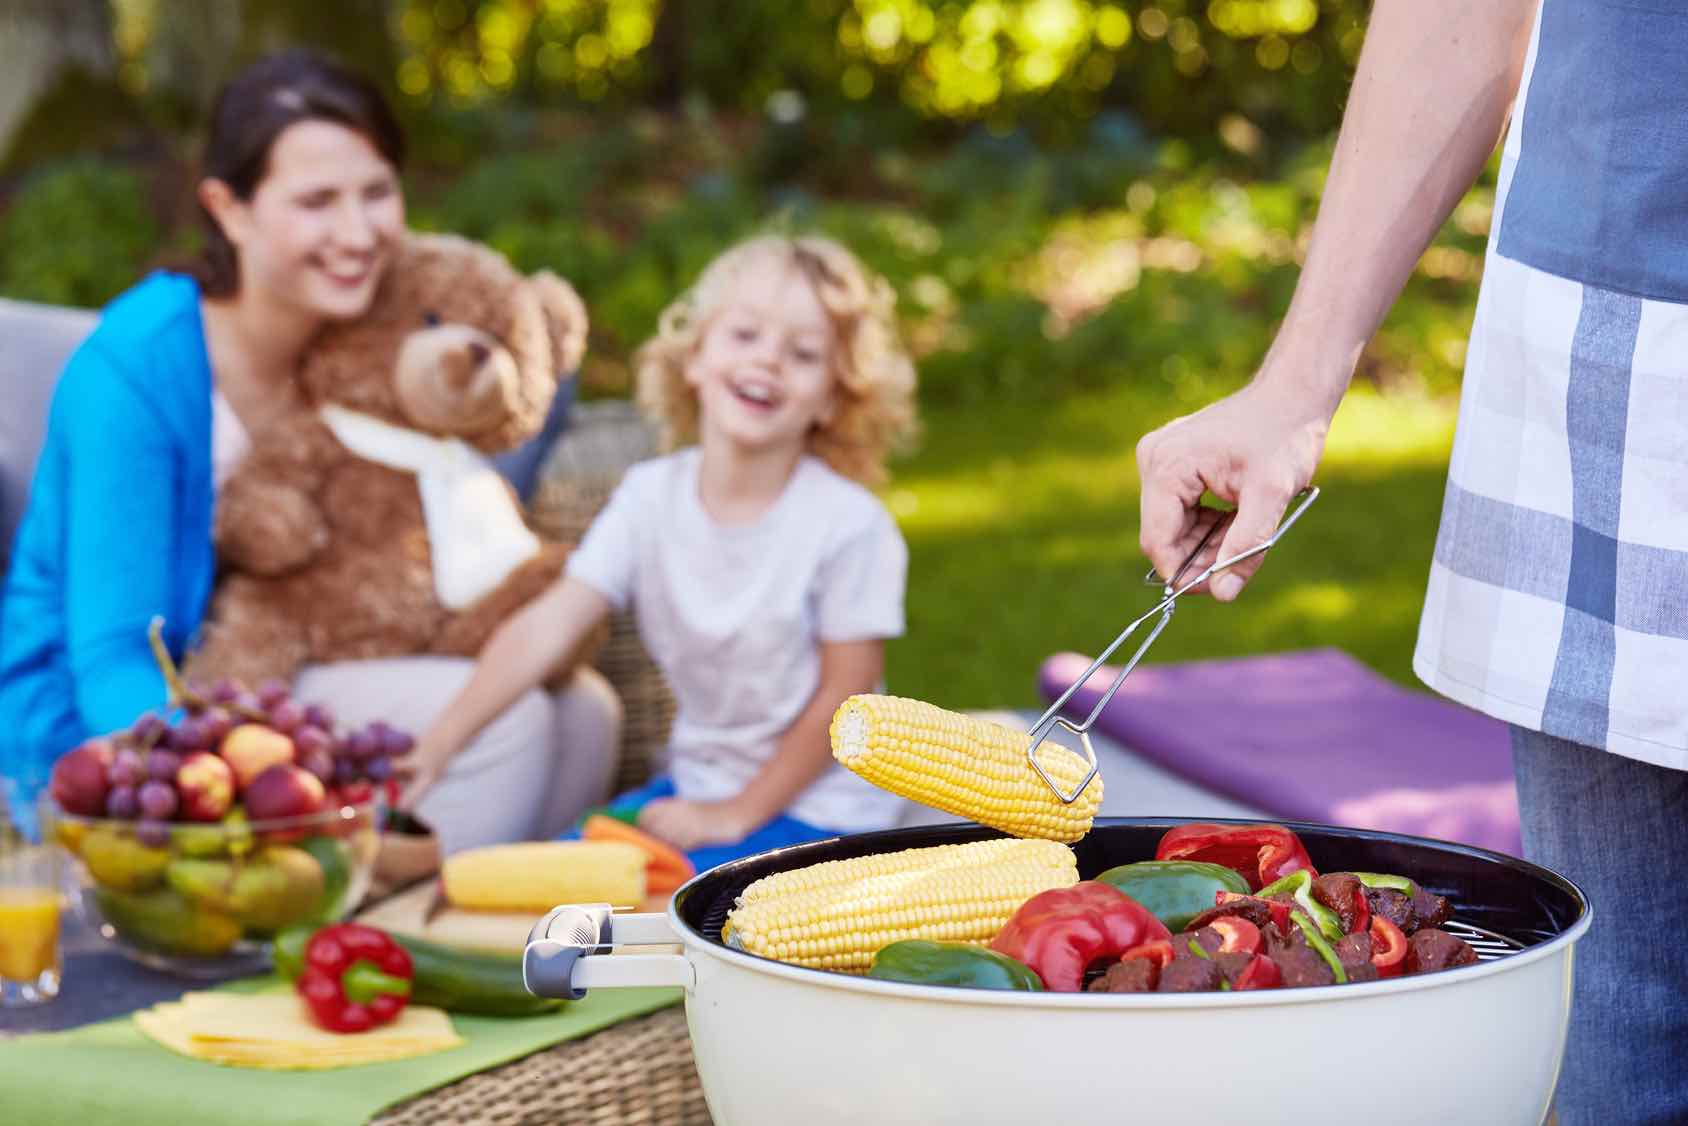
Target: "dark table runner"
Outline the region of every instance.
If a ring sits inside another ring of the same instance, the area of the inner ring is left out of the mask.
[[[77,911],[65,912],[63,940],[63,978],[60,994],[54,1001],[26,1008],[0,1008],[0,1037],[35,1032],[61,1030],[118,1016],[164,1001],[173,1000],[190,990],[207,988],[242,975],[188,979],[148,968],[125,957],[84,924]]]

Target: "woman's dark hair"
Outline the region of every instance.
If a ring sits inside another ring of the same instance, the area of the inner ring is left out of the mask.
[[[314,51],[295,49],[266,56],[239,73],[222,88],[213,107],[201,175],[224,181],[238,198],[248,201],[267,172],[270,152],[277,137],[288,127],[302,121],[320,120],[333,121],[365,136],[395,169],[402,167],[405,148],[404,134],[387,100],[370,80]],[[239,290],[238,252],[202,203],[199,207],[207,242],[193,270],[206,296],[228,296]]]

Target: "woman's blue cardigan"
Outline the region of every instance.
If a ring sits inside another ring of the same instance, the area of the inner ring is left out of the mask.
[[[30,825],[29,811],[56,757],[91,735],[121,729],[167,701],[164,681],[150,654],[146,629],[152,616],[163,615],[168,646],[178,658],[197,630],[212,586],[215,566],[212,539],[211,374],[202,325],[198,284],[189,277],[161,272],[148,277],[108,305],[94,331],[71,357],[55,389],[40,459],[0,596],[0,762],[14,816]]]

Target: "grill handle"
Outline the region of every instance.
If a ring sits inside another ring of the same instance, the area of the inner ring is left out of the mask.
[[[677,940],[664,915],[652,913],[616,915],[609,904],[576,904],[554,907],[532,928],[522,959],[523,981],[529,992],[541,997],[581,1000],[591,988],[680,986],[690,992],[695,986],[695,972],[688,958],[678,954],[611,954],[612,946],[668,944]]]

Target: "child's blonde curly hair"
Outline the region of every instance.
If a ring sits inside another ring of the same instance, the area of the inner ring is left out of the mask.
[[[639,350],[635,362],[639,405],[661,426],[664,447],[671,449],[698,439],[699,405],[695,389],[686,381],[685,371],[709,323],[747,269],[771,257],[782,258],[809,282],[833,325],[836,408],[809,436],[809,450],[841,474],[870,487],[884,481],[888,454],[912,441],[915,431],[915,365],[900,341],[894,316],[895,292],[842,245],[822,236],[761,235],[725,250],[704,269],[691,289],[661,313],[656,335]]]

